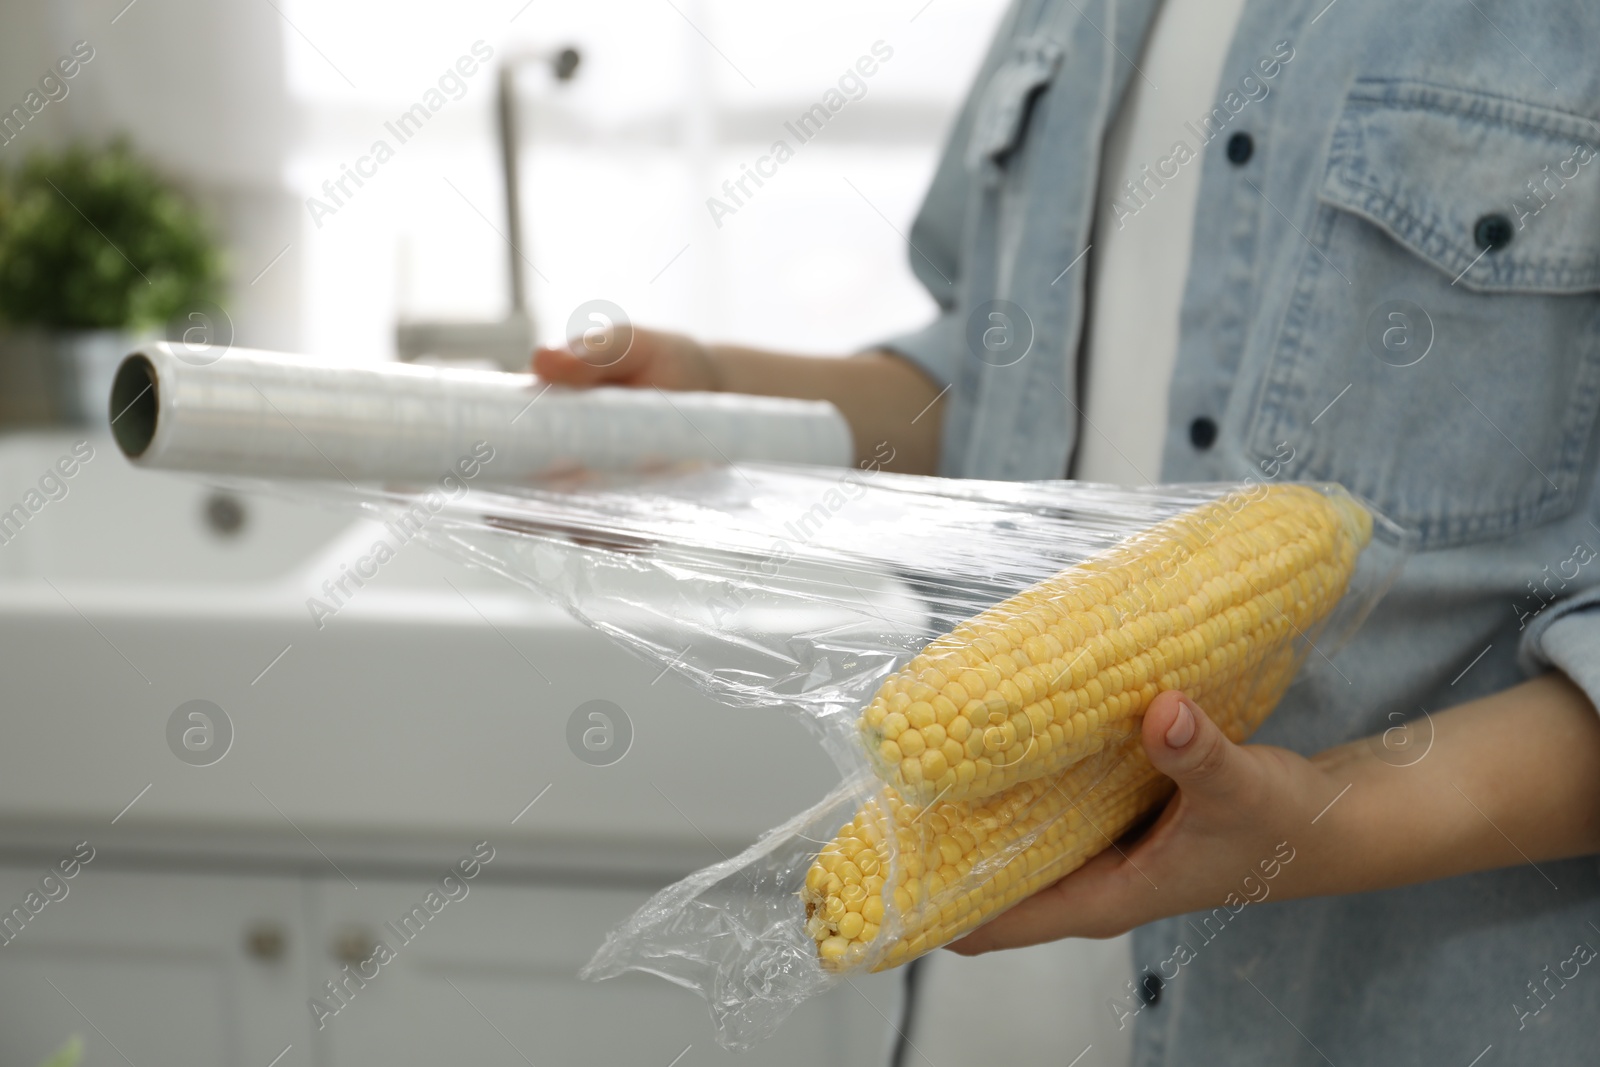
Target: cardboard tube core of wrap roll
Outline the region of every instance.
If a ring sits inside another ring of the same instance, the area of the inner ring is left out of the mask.
[[[143,467],[257,477],[417,483],[434,481],[488,446],[494,453],[476,482],[511,484],[578,470],[634,472],[688,461],[715,464],[762,462],[848,466],[855,454],[849,427],[835,406],[822,402],[714,393],[666,393],[656,389],[608,387],[578,390],[549,386],[528,375],[401,364],[335,365],[295,355],[235,349],[206,364],[184,359],[167,342],[144,345],[125,358],[114,379],[109,406],[114,440],[131,462]]]

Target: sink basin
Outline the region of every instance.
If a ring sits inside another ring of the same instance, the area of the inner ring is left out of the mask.
[[[234,495],[211,490],[198,481],[168,474],[134,472],[107,437],[39,433],[0,436],[0,511],[22,503],[28,491],[40,492],[39,479],[55,475],[66,495],[48,501],[13,534],[14,523],[0,528],[0,572],[14,579],[44,573],[52,580],[125,585],[202,585],[258,583],[285,573],[352,523],[349,516],[265,497],[252,499],[246,508]],[[76,473],[63,479],[55,465],[64,458],[77,463]]]
[[[727,709],[508,581],[409,543],[333,615],[317,618],[306,603],[370,546],[382,528],[351,513],[271,495],[216,490],[197,480],[132,469],[106,439],[89,439],[93,453],[27,521],[0,546],[0,652],[10,733],[0,753],[0,827],[91,823],[114,835],[170,831],[176,840],[225,849],[251,835],[313,857],[312,847],[390,837],[520,841],[527,863],[672,875],[728,854],[823,795],[838,775],[800,721],[777,709]],[[23,499],[80,440],[59,433],[0,436],[0,509]],[[220,707],[233,733],[225,755],[206,766],[180,759],[167,738],[176,708],[196,699]],[[631,724],[631,748],[610,766],[583,761],[568,744],[568,721],[597,699],[618,707]]]

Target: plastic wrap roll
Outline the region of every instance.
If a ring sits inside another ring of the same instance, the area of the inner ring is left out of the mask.
[[[118,369],[110,401],[113,434],[121,450],[138,466],[241,476],[399,482],[431,482],[486,442],[496,456],[482,480],[511,484],[574,470],[633,471],[695,461],[716,464],[771,462],[845,467],[854,456],[850,430],[838,410],[826,402],[624,388],[569,390],[549,386],[528,375],[399,364],[332,365],[301,356],[236,349],[203,366],[184,360],[167,343],[153,343],[131,352]]]

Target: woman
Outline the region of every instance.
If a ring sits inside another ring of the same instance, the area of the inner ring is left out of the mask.
[[[850,360],[824,362],[637,331],[624,358],[606,367],[565,349],[536,352],[535,369],[551,379],[828,398],[845,411],[864,454],[889,440],[904,470],[981,478],[1206,481],[1248,478],[1337,480],[1419,533],[1419,552],[1353,643],[1286,699],[1250,745],[1233,746],[1182,693],[1162,694],[1143,724],[1148,754],[1180,789],[1154,829],[1011,910],[953,947],[964,954],[1133,929],[1139,994],[1112,1002],[1118,1026],[1136,1026],[1134,1063],[1588,1063],[1600,995],[1600,833],[1600,563],[1595,488],[1600,372],[1600,134],[1600,71],[1591,58],[1600,12],[1575,0],[1514,7],[1485,0],[1224,2],[1019,0],[1006,15],[910,236],[912,265],[943,311],[933,325]],[[1003,1054],[1004,1018],[984,1023]]]

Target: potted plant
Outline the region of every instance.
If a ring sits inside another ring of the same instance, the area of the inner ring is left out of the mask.
[[[220,251],[196,207],[172,184],[135,156],[126,142],[117,141],[102,150],[78,146],[58,152],[38,152],[0,180],[0,408],[0,422],[102,422],[115,363],[142,337],[151,336],[191,308],[214,309],[221,282]]]

